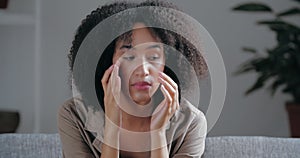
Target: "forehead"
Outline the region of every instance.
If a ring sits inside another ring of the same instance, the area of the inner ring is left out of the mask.
[[[138,45],[150,42],[161,42],[161,40],[157,34],[155,33],[153,29],[149,28],[147,28],[144,24],[140,23],[136,23],[133,27],[133,30],[130,31],[124,34],[120,37],[117,40],[116,44],[116,48],[120,47],[125,44],[129,44],[133,47],[137,45]]]

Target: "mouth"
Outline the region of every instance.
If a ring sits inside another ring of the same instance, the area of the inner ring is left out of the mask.
[[[131,86],[138,90],[147,90],[151,88],[152,84],[150,82],[142,81],[140,82],[136,82],[133,84]]]

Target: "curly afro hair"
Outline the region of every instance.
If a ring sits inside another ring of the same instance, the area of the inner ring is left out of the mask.
[[[147,10],[149,17],[145,18],[143,13],[134,10],[120,15],[120,20],[115,24],[111,26],[111,31],[123,30],[120,27],[125,27],[124,23],[133,25],[137,22],[141,22],[144,23],[153,35],[159,38],[162,43],[173,48],[185,57],[196,73],[199,78],[203,78],[207,76],[208,68],[204,59],[202,50],[200,50],[191,42],[178,33],[166,29],[160,28],[150,27],[152,22],[154,21],[161,24],[167,28],[171,26],[177,29],[178,31],[187,33],[189,37],[200,45],[199,37],[193,33],[194,30],[193,25],[189,25],[185,19],[173,11],[168,9],[180,11],[178,7],[171,3],[166,1],[154,0],[147,0],[142,2],[126,1],[116,1],[98,8],[90,13],[81,23],[76,32],[76,34],[71,46],[70,54],[68,54],[70,70],[71,74],[73,72],[73,68],[76,56],[80,46],[85,38],[92,29],[105,19],[114,15],[118,15],[123,11],[140,7],[148,7]],[[95,76],[95,87],[100,104],[104,110],[103,101],[104,95],[103,88],[100,81],[105,71],[112,63],[112,59],[114,52],[115,45],[118,40],[130,40],[131,31],[122,34],[108,45],[104,51],[98,63]],[[188,67],[184,65],[181,58],[176,59],[178,71],[179,69],[181,74],[177,75],[171,70],[167,66],[164,71],[168,75],[178,84],[179,90],[179,99],[180,101],[182,87],[186,87],[187,91],[194,84],[191,82],[184,82],[180,83],[179,81],[183,80],[190,81],[191,73]],[[168,8],[166,10],[158,9],[158,7]],[[124,14],[128,14],[126,18],[124,20]]]

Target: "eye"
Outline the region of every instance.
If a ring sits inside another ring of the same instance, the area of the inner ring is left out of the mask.
[[[126,45],[123,45],[119,48],[122,49],[131,49],[132,47],[132,45],[130,44]]]
[[[160,56],[156,55],[153,55],[147,58],[151,61],[154,61],[160,59]]]
[[[135,56],[131,55],[127,56],[124,56],[123,59],[130,61],[134,60],[135,58]]]
[[[147,54],[147,59],[150,61],[156,61],[161,59],[162,55],[161,51],[157,51],[152,49],[153,50],[148,51]]]

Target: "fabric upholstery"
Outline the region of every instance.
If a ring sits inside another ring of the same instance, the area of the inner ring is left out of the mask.
[[[60,139],[58,134],[0,134],[0,157],[3,158],[60,158],[62,157],[61,152],[61,148]]]
[[[279,138],[275,137],[253,136],[223,136],[219,137],[207,137],[206,141],[205,150],[203,158],[300,158],[300,138]],[[0,158],[62,158],[61,150],[61,146],[60,139],[58,134],[0,134]]]
[[[206,147],[204,153],[204,158],[300,158],[300,138],[281,138],[275,137],[253,136],[224,136],[222,137],[209,137],[206,140]]]

